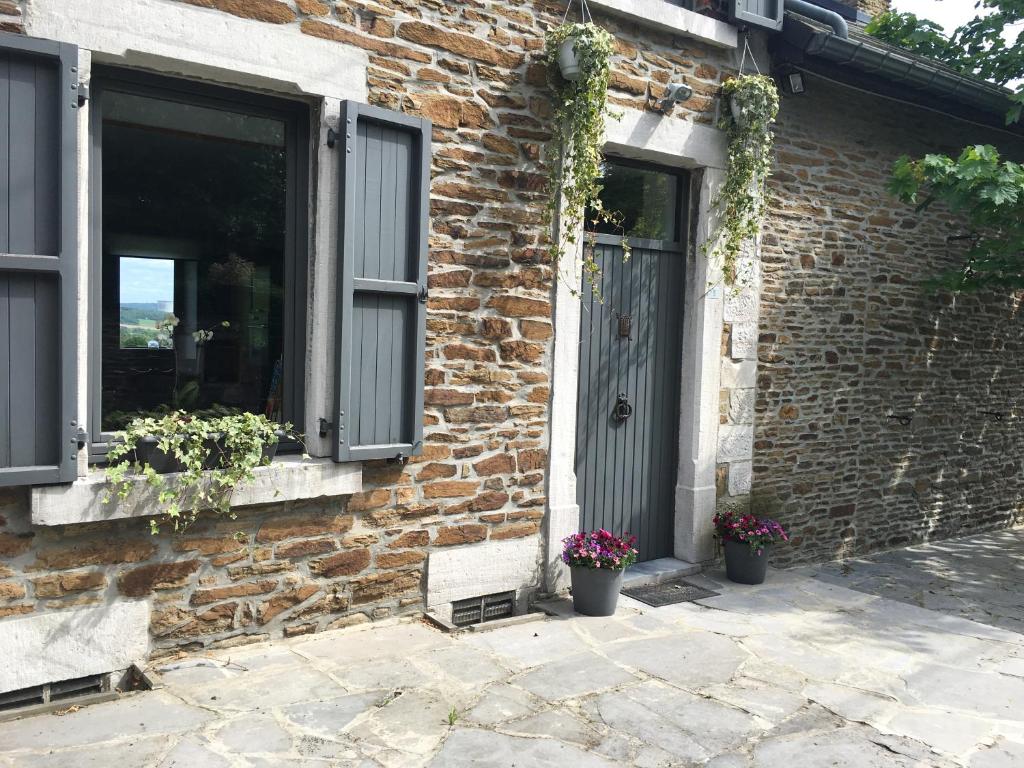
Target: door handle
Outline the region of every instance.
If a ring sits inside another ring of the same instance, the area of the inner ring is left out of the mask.
[[[629,403],[628,396],[624,393],[619,393],[616,402],[613,412],[613,416],[616,421],[622,422],[629,418],[633,412],[633,406]]]

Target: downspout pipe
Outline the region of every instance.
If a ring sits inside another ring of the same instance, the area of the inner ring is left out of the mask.
[[[842,16],[835,12],[813,4],[804,0],[784,0],[784,9],[792,11],[808,18],[818,21],[831,27],[837,37],[847,40],[849,36],[847,22]]]

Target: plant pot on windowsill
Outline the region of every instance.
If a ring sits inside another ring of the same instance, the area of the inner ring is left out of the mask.
[[[580,614],[590,616],[609,616],[615,613],[625,570],[636,560],[635,537],[617,537],[602,529],[588,533],[580,533],[564,538],[562,559],[570,568],[572,594],[574,610]]]

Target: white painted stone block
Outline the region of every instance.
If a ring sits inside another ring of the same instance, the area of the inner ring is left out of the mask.
[[[735,291],[727,288],[723,317],[724,321],[733,323],[756,322],[758,315],[758,292],[750,288],[745,288]]]
[[[756,397],[756,390],[752,388],[746,388],[742,389],[734,389],[730,392],[729,399],[729,419],[734,424],[752,424],[754,417],[754,409]]]
[[[746,461],[744,462],[734,462],[728,465],[728,491],[731,496],[741,496],[750,493],[752,485],[752,462]]]
[[[730,342],[730,356],[735,360],[756,360],[757,356],[758,336],[758,324],[754,322],[741,322],[732,324]]]
[[[753,451],[753,427],[746,425],[722,425],[719,429],[718,458],[719,463],[726,462],[748,461],[752,459]]]
[[[427,605],[428,609],[458,600],[479,595],[536,587],[542,583],[542,570],[540,561],[541,543],[539,536],[504,541],[488,542],[433,552],[429,555],[427,573]]]
[[[111,605],[52,612],[0,621],[0,647],[3,651],[4,660],[0,667],[0,693],[7,692],[44,684],[124,669],[134,662],[145,660],[149,652],[148,624],[150,609],[146,601],[122,601]]]
[[[366,100],[366,51],[304,34],[297,25],[262,24],[221,12],[165,0],[32,0],[26,8],[25,25],[28,35],[70,42],[93,52],[93,62],[116,61],[170,73],[215,80],[227,84],[267,88],[345,99]]]
[[[734,362],[728,359],[723,359],[721,366],[720,389],[752,388],[756,387],[756,360]]]
[[[590,5],[594,7],[636,22],[643,26],[697,39],[716,47],[729,48],[738,48],[737,28],[729,24],[661,0],[591,0]]]

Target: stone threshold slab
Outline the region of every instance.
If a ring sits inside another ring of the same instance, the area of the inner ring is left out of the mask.
[[[674,558],[666,557],[635,564],[626,571],[623,580],[623,588],[635,587],[659,584],[668,580],[700,573],[702,569],[700,565],[691,563]]]
[[[236,486],[229,501],[232,508],[278,502],[353,494],[362,490],[362,463],[337,463],[329,459],[286,456],[275,459],[269,466],[256,468],[252,481]],[[34,525],[55,526],[151,516],[155,514],[158,507],[155,491],[141,477],[136,480],[127,498],[104,503],[107,485],[103,470],[94,469],[85,477],[68,484],[33,487],[31,493],[31,520]],[[174,473],[168,476],[173,483]]]

